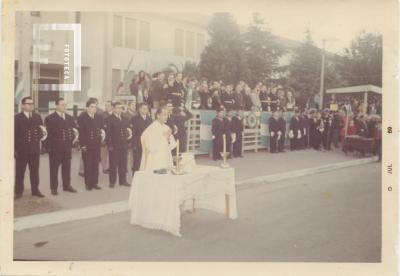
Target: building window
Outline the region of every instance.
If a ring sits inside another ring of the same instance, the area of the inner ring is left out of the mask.
[[[185,54],[183,53],[184,47],[184,31],[181,29],[175,29],[175,55],[178,56],[182,56]]]
[[[136,45],[137,41],[137,34],[136,36],[137,30],[137,24],[135,19],[127,18],[125,20],[125,47],[135,49],[138,47]]]
[[[113,18],[113,45],[117,47],[122,47],[122,17],[120,16],[114,15]]]
[[[202,34],[198,33],[197,36],[197,58],[199,59],[201,56],[202,51],[203,53],[205,42],[205,38],[204,34]]]
[[[150,50],[150,25],[148,22],[140,21],[140,35],[139,46],[139,50],[143,50],[148,51]]]
[[[189,31],[186,31],[186,54],[185,56],[190,58],[194,58],[194,33]]]

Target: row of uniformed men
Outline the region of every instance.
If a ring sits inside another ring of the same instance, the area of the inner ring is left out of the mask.
[[[15,151],[16,165],[15,196],[16,200],[22,196],[24,188],[24,176],[27,164],[29,166],[32,195],[40,197],[44,196],[39,189],[39,161],[41,140],[45,140],[43,144],[49,154],[50,178],[50,188],[53,195],[58,195],[58,172],[61,165],[62,182],[63,190],[74,193],[77,191],[71,186],[71,166],[72,150],[74,143],[78,142],[82,153],[83,173],[86,190],[101,189],[98,184],[99,172],[99,163],[102,158],[108,160],[109,187],[114,188],[118,176],[119,185],[130,186],[126,179],[127,169],[127,155],[131,150],[133,159],[132,170],[134,174],[139,169],[142,153],[140,137],[143,132],[152,122],[151,114],[146,103],[140,103],[136,115],[131,112],[131,116],[123,116],[121,102],[112,102],[112,107],[103,112],[97,110],[98,102],[96,98],[90,98],[86,104],[86,110],[78,116],[77,124],[72,116],[66,113],[67,102],[62,98],[56,100],[56,111],[45,118],[44,126],[40,115],[34,112],[34,103],[31,97],[26,97],[22,99],[22,112],[15,115]],[[169,103],[167,105],[170,114],[167,123],[171,128],[176,140],[185,141],[184,123],[191,117],[190,113],[174,107]],[[186,148],[182,144],[182,149]]]
[[[283,117],[283,112],[274,111],[268,121],[269,147],[269,152],[273,153],[280,152],[284,152],[286,136],[290,139],[290,150],[296,150],[305,149],[311,147],[318,150],[323,146],[326,150],[331,150],[331,144],[334,124],[339,124],[338,117],[325,111],[322,116],[320,112],[301,112],[297,109],[290,120],[289,129],[287,130],[286,120]],[[212,122],[213,154],[213,160],[221,160],[221,153],[223,149],[223,137],[225,134],[226,140],[226,150],[230,157],[242,157],[242,144],[244,125],[243,117],[241,111],[237,111],[234,116],[232,110],[227,110],[220,108]]]

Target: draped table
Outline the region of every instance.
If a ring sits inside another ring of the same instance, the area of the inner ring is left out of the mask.
[[[208,166],[196,166],[191,172],[183,175],[163,174],[158,174],[146,171],[137,171],[134,176],[132,183],[129,200],[129,205],[131,212],[130,223],[142,226],[146,228],[163,230],[177,236],[181,236],[180,229],[181,210],[201,208],[224,214],[228,218],[233,219],[237,218],[236,190],[235,186],[234,168],[223,169],[218,167]]]

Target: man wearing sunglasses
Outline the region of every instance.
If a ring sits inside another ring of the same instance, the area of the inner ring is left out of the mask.
[[[34,103],[32,97],[24,97],[21,101],[23,111],[15,115],[14,124],[14,150],[16,162],[15,181],[15,199],[21,198],[24,190],[24,177],[27,164],[29,167],[31,188],[32,196],[43,197],[45,196],[39,191],[39,169],[40,147],[41,138],[43,134],[40,127],[44,124],[39,114],[33,112],[34,110]]]

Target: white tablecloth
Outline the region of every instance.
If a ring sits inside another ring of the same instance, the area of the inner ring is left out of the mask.
[[[235,187],[234,168],[223,169],[218,167],[206,166],[198,166],[191,172],[185,175],[157,174],[150,172],[139,171],[135,173],[130,193],[129,203],[131,211],[131,216],[130,223],[140,225],[147,228],[165,230],[177,236],[181,236],[180,231],[181,203],[184,209],[192,209],[192,199],[195,198],[195,207],[206,209],[225,214],[226,210],[225,205],[225,194],[229,195],[229,219],[237,219],[236,191]]]

